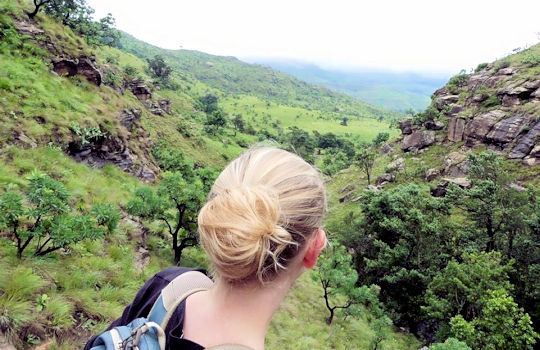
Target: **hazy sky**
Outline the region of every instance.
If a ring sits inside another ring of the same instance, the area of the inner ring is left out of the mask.
[[[118,28],[127,32],[142,40],[164,48],[175,49],[193,49],[213,54],[235,56],[241,58],[289,58],[315,63],[324,67],[341,68],[378,68],[399,70],[456,72],[463,68],[469,69],[482,62],[492,61],[509,53],[515,48],[536,43],[540,38],[540,0],[501,1],[497,0],[383,0],[357,1],[333,0],[324,1],[310,0],[176,0],[88,0],[89,5],[96,9],[96,16],[101,17],[110,11],[116,19]]]

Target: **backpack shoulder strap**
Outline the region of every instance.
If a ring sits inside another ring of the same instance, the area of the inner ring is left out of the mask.
[[[185,300],[190,295],[197,292],[209,289],[213,284],[212,280],[202,273],[198,271],[188,271],[176,277],[162,290],[160,295],[154,304],[149,314],[148,319],[159,324],[164,329],[165,329],[172,315],[181,302]]]

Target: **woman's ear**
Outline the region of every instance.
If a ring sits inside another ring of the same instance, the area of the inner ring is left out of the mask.
[[[326,235],[323,229],[318,229],[314,237],[310,242],[303,260],[303,264],[305,268],[310,268],[310,269],[314,267],[317,261],[317,259],[321,251],[326,245]]]

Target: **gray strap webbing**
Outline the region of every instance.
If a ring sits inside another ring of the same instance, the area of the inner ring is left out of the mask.
[[[197,292],[209,289],[213,284],[212,280],[202,273],[197,271],[189,271],[178,276],[174,279],[161,291],[161,295],[164,307],[167,312],[166,315],[161,323],[161,327],[165,329],[172,315],[181,302],[185,300],[190,295]],[[150,314],[153,313],[151,309]]]

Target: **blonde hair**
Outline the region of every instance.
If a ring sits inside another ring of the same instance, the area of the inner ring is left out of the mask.
[[[280,271],[286,269],[291,259],[295,257],[306,241],[322,224],[323,214],[326,208],[326,199],[323,181],[317,170],[298,156],[283,150],[272,148],[261,148],[248,151],[232,162],[224,169],[215,182],[210,192],[208,201],[199,213],[198,224],[202,245],[210,258],[214,272],[218,277],[230,283],[246,281],[256,278],[262,283],[272,280]]]

